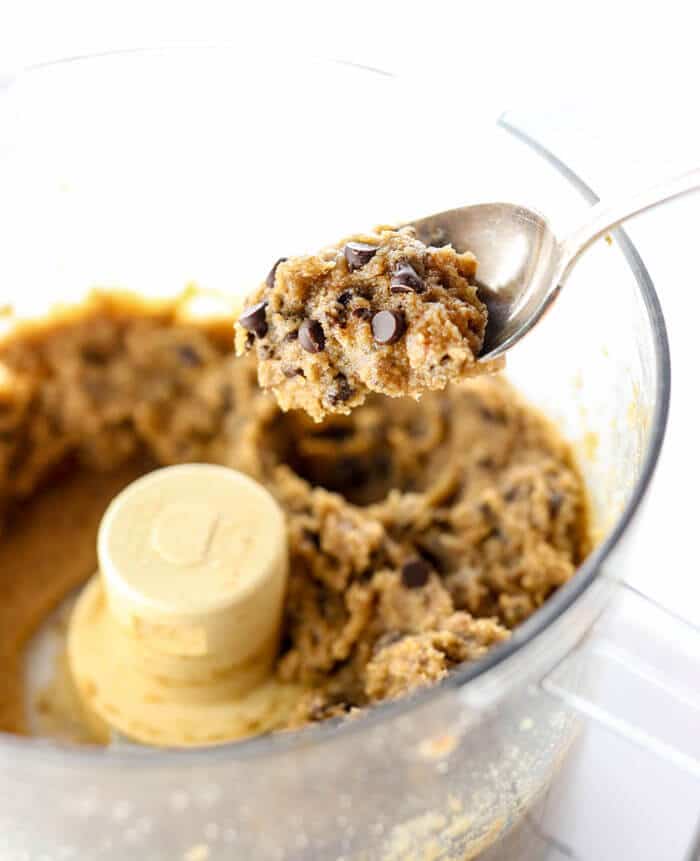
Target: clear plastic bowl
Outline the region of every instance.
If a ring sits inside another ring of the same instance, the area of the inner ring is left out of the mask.
[[[4,858],[177,859],[464,859],[498,847],[553,776],[575,736],[578,717],[540,684],[583,638],[616,591],[610,582],[631,539],[630,526],[650,483],[665,428],[670,380],[664,324],[653,286],[629,241],[619,232],[612,244],[600,243],[587,254],[546,320],[509,356],[509,377],[573,439],[592,497],[599,544],[571,581],[487,658],[453,673],[445,682],[402,701],[380,705],[360,719],[206,750],[71,749],[34,739],[0,736],[0,856]],[[566,223],[588,205],[568,172],[504,130],[480,124],[470,114],[467,100],[445,91],[427,92],[371,70],[336,63],[278,57],[254,61],[226,50],[140,51],[56,64],[21,75],[0,98],[0,124],[9,131],[0,143],[0,236],[0,305],[8,301],[29,314],[80,295],[92,284],[120,285],[150,293],[175,293],[191,278],[208,287],[244,292],[279,254],[316,247],[354,228],[400,220],[477,200],[520,200]],[[565,682],[575,691],[586,667],[573,661]]]

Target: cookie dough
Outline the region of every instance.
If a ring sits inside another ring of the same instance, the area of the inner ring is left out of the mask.
[[[474,281],[477,264],[472,253],[457,253],[451,246],[429,247],[416,238],[414,228],[379,227],[373,233],[353,236],[315,255],[279,259],[262,285],[253,293],[238,322],[236,340],[237,353],[253,352],[257,358],[259,385],[273,392],[282,410],[301,408],[318,422],[328,413],[345,413],[364,402],[369,391],[397,397],[444,389],[449,381],[495,370],[501,363],[477,363],[487,323],[487,307],[480,299]]]
[[[290,547],[290,577],[284,607],[283,638],[275,669],[280,679],[304,686],[288,726],[346,713],[442,679],[459,662],[478,658],[539,607],[571,575],[588,550],[585,492],[566,441],[498,375],[451,384],[446,390],[426,393],[419,402],[372,394],[349,415],[333,415],[319,425],[301,411],[283,413],[271,395],[258,387],[254,357],[234,358],[230,315],[201,319],[190,315],[190,296],[156,306],[122,294],[95,293],[84,305],[60,312],[39,323],[14,325],[0,343],[0,506],[6,514],[0,545],[11,565],[0,564],[0,730],[23,731],[20,649],[46,614],[78,581],[94,573],[94,531],[114,486],[157,465],[193,462],[222,464],[246,472],[267,487],[285,511]],[[60,552],[37,564],[18,564],[23,533],[37,526],[38,503],[60,512]],[[72,496],[59,489],[80,475],[105,492]],[[83,569],[75,564],[72,544],[86,548]]]
[[[80,593],[71,616],[67,637],[67,651],[73,680],[87,715],[101,737],[109,738],[109,727],[140,743],[173,747],[197,746],[234,740],[280,727],[301,693],[296,686],[281,684],[272,674],[276,659],[289,559],[284,514],[271,495],[258,483],[234,470],[211,464],[181,464],[153,471],[132,484],[112,501],[101,523],[97,543],[99,571]]]

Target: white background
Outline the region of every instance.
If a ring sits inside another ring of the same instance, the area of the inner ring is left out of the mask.
[[[74,55],[141,46],[230,44],[240,51],[272,56],[279,48],[371,65],[455,91],[455,103],[465,105],[477,119],[493,120],[507,108],[538,115],[560,131],[562,146],[576,149],[577,168],[599,193],[613,193],[615,188],[645,181],[667,166],[700,166],[700,13],[695,2],[520,2],[363,2],[214,3],[82,2],[0,2],[0,79],[25,66]],[[629,229],[657,287],[668,323],[673,365],[673,394],[671,416],[663,457],[637,534],[631,574],[638,585],[695,622],[700,622],[700,566],[698,562],[700,475],[698,468],[698,385],[700,194],[639,218]],[[655,790],[653,766],[630,754],[630,769],[637,768],[649,791],[636,799],[641,818],[658,817],[650,832],[662,837],[670,800]],[[680,858],[678,847],[685,845],[694,824],[673,820],[678,839],[668,857],[645,840],[634,858]],[[660,780],[664,794],[673,788]]]

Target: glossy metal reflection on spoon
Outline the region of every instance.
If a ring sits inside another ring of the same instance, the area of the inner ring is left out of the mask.
[[[547,219],[536,211],[510,203],[487,203],[463,207],[440,213],[412,222],[420,239],[427,244],[442,245],[450,243],[459,251],[471,250],[479,260],[478,279],[481,297],[488,307],[489,319],[480,361],[492,360],[505,353],[534,327],[554,301],[580,256],[592,243],[621,222],[662,203],[700,188],[700,167],[669,179],[617,201],[595,204],[582,225],[564,238],[558,237]]]

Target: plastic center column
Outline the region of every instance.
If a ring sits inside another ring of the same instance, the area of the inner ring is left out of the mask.
[[[103,741],[113,729],[135,740],[157,745],[188,746],[220,742],[272,728],[296,691],[269,678],[277,652],[288,565],[288,554],[284,514],[268,491],[248,477],[219,465],[191,464],[156,470],[133,483],[112,501],[102,521],[98,537],[99,572],[84,589],[73,612],[68,637],[68,655],[73,679],[94,732]]]

